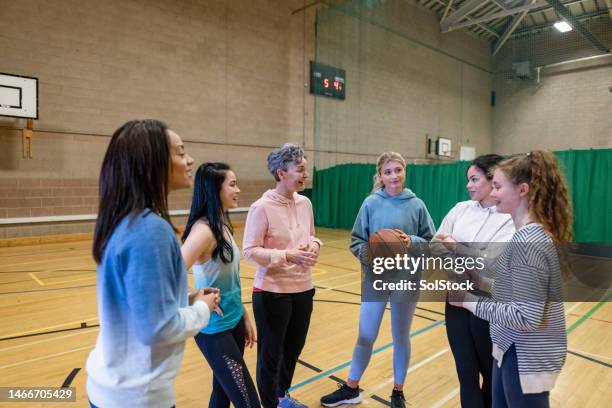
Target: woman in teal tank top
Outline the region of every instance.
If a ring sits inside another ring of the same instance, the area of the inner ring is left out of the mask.
[[[213,371],[213,384],[209,407],[222,408],[230,406],[230,402],[236,407],[260,407],[259,399],[253,382],[243,358],[245,345],[252,347],[256,340],[255,332],[248,315],[242,304],[240,278],[240,251],[233,237],[233,230],[228,214],[228,209],[237,207],[240,190],[234,173],[226,163],[205,163],[198,168],[194,182],[194,190],[190,214],[183,237],[183,244],[181,251],[187,268],[192,267],[196,288],[213,287],[220,290],[221,300],[218,308],[211,314],[209,325],[194,337],[197,344]]]

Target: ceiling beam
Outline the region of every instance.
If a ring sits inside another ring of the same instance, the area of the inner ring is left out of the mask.
[[[514,32],[511,37],[512,39],[520,37],[539,31],[552,28],[553,24],[549,22],[543,23],[529,26],[522,29]],[[603,9],[601,10],[574,17],[579,21],[583,21],[604,16],[608,14],[608,9]]]
[[[448,16],[445,21],[445,24],[450,25],[457,23],[468,17],[469,14],[479,9],[488,3],[488,0],[468,0],[461,5],[458,9]]]
[[[506,29],[506,30],[498,40],[495,44],[492,54],[493,56],[496,55],[513,33],[521,22],[529,12],[529,10],[524,10],[514,17],[512,22]],[[531,0],[530,4],[532,5],[536,3],[537,0]]]
[[[450,25],[446,24],[441,25],[441,32],[448,32],[467,27],[471,25],[505,17],[516,14],[523,11],[528,11],[549,4],[545,1],[539,1],[534,4],[526,5],[489,14],[482,17],[476,18],[466,22],[461,22],[454,24]]]
[[[499,39],[499,34],[493,29],[487,25],[479,23],[476,25],[495,37]],[[447,5],[448,4],[441,0],[432,0],[446,7]],[[451,6],[450,9],[452,11],[456,10]],[[468,20],[472,20],[472,18],[468,17],[467,18]]]
[[[573,15],[570,10],[566,7],[558,0],[547,0],[547,1],[563,19],[575,29],[579,33],[589,41],[594,46],[601,51],[602,51],[607,53],[611,51],[603,44],[590,32],[588,28]]]
[[[441,24],[441,32],[448,32],[467,27],[473,24],[482,23],[501,18],[518,13],[525,10],[535,13],[536,12],[545,12],[553,9],[546,0],[540,0],[533,4],[525,5],[493,13],[477,18],[475,18],[469,21],[461,22],[449,26]],[[565,6],[576,4],[591,0],[572,0],[567,2],[561,3]],[[612,7],[612,0],[605,0],[610,3],[610,7]],[[612,19],[612,9],[610,9],[611,17]]]
[[[501,2],[503,1],[497,0],[491,0],[492,4],[493,3],[503,10],[507,10],[508,8]]]
[[[449,12],[450,11],[454,0],[449,0],[448,4],[446,6],[443,14],[440,20],[440,24],[442,24],[446,18]],[[612,1],[612,0],[606,0],[608,1]]]

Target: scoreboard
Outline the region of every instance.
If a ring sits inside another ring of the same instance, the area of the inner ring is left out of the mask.
[[[345,99],[346,85],[346,75],[345,70],[329,66],[314,61],[310,61],[311,78],[310,87],[310,93],[336,98],[343,100]]]

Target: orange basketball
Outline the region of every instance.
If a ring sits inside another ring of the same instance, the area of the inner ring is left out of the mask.
[[[398,254],[403,256],[406,252],[408,247],[406,243],[400,238],[400,234],[394,230],[390,229],[380,229],[371,235],[368,241],[368,249],[369,259],[371,260],[378,257],[391,257],[393,258]]]

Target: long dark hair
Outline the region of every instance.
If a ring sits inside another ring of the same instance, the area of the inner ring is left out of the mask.
[[[197,170],[194,182],[194,188],[191,208],[189,216],[182,239],[183,243],[186,240],[193,226],[198,220],[205,219],[213,233],[217,245],[213,252],[212,257],[219,256],[223,263],[229,263],[233,261],[233,252],[231,243],[227,240],[223,231],[227,227],[232,235],[233,229],[229,217],[229,213],[223,210],[220,194],[221,189],[226,177],[227,173],[231,169],[228,164],[216,162],[218,163],[205,163],[199,166]]]
[[[156,120],[134,120],[126,123],[114,132],[104,157],[99,178],[99,203],[93,243],[93,257],[97,263],[101,263],[104,251],[111,234],[126,215],[136,216],[147,208],[164,218],[173,228],[168,211],[168,175],[170,163],[170,151],[168,143],[167,127],[163,122]]]

